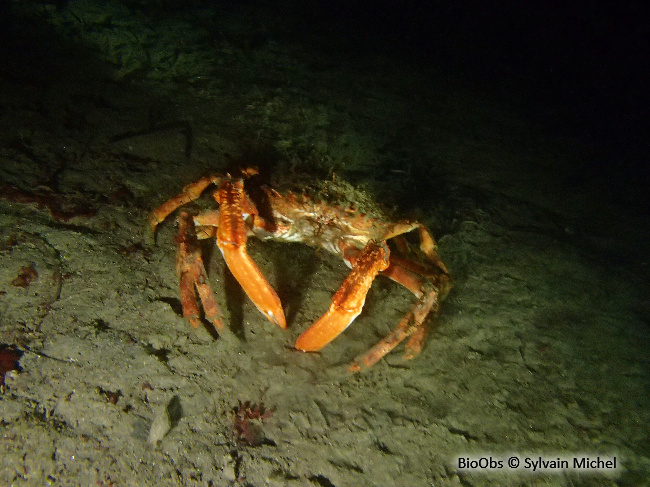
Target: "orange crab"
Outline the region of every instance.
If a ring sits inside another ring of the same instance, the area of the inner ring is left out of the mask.
[[[198,240],[214,238],[231,272],[260,312],[281,328],[287,328],[281,300],[245,250],[248,236],[287,242],[302,242],[310,246],[322,248],[341,257],[352,269],[334,296],[328,310],[296,339],[295,348],[304,351],[318,351],[344,331],[360,313],[371,285],[377,275],[389,277],[412,292],[417,301],[391,333],[366,352],[356,358],[350,367],[351,372],[371,367],[407,337],[405,359],[413,358],[420,352],[428,330],[426,319],[435,313],[450,287],[448,271],[438,255],[436,243],[428,230],[419,222],[405,220],[392,222],[366,216],[351,209],[333,206],[291,193],[285,197],[273,189],[263,188],[263,206],[269,210],[263,217],[244,188],[244,180],[258,173],[255,169],[247,168],[237,178],[230,175],[209,175],[186,186],[181,193],[165,202],[152,213],[149,220],[152,231],[178,208],[198,198],[210,187],[217,188],[212,194],[220,208],[194,215],[182,210],[178,216],[179,227],[177,265],[183,314],[195,329],[200,323],[200,303],[206,319],[212,322],[218,329],[222,328],[219,310],[208,281]],[[415,253],[403,235],[416,229],[419,235],[420,258],[416,261],[410,257]],[[394,250],[390,252],[387,242],[394,241]]]

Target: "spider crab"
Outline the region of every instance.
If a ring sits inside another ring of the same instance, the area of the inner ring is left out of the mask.
[[[179,228],[177,262],[183,315],[195,329],[200,323],[200,300],[204,316],[219,329],[223,327],[218,307],[209,284],[198,241],[202,239],[214,239],[233,275],[261,313],[281,328],[286,328],[286,320],[279,297],[246,251],[247,236],[255,236],[262,240],[301,242],[314,247],[320,247],[342,258],[352,269],[335,294],[328,310],[296,339],[295,348],[304,351],[318,351],[344,331],[360,313],[371,285],[377,275],[387,276],[411,291],[417,301],[388,335],[369,350],[356,358],[348,370],[357,371],[372,366],[408,337],[404,359],[411,359],[420,352],[428,330],[426,319],[437,312],[440,303],[451,286],[448,271],[438,255],[436,242],[422,223],[406,220],[391,222],[369,217],[349,208],[333,206],[291,193],[285,196],[272,189],[263,188],[264,206],[270,214],[262,216],[244,188],[244,180],[258,173],[250,167],[235,177],[228,174],[206,176],[186,186],[181,193],[165,202],[151,213],[149,220],[152,231],[178,208],[197,199],[210,187],[214,187],[213,196],[220,208],[194,215],[182,210],[178,217]],[[410,247],[403,235],[412,231],[418,231],[421,257],[415,261],[412,257],[416,251]],[[390,251],[386,241],[394,241],[394,251]]]

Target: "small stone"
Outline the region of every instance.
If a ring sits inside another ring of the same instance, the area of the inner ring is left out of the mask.
[[[164,405],[159,407],[154,417],[149,433],[148,442],[155,445],[171,430],[171,423],[166,405]]]

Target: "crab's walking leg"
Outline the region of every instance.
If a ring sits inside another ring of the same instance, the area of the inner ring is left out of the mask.
[[[388,264],[389,251],[385,244],[380,245],[370,242],[355,262],[353,269],[334,296],[329,310],[309,328],[298,337],[294,348],[304,351],[318,351],[344,331],[360,313],[364,305],[366,296],[373,281],[379,272],[387,268]]]
[[[420,241],[420,248],[430,261],[434,264],[448,277],[449,273],[445,265],[440,258],[437,251],[438,247],[433,237],[428,230],[422,223],[418,223],[418,229]]]
[[[179,229],[177,263],[177,272],[179,276],[181,302],[184,316],[195,329],[200,325],[199,309],[197,299],[197,292],[203,306],[205,318],[212,322],[217,328],[221,329],[223,325],[219,313],[218,307],[208,283],[206,270],[203,263],[192,217],[187,212],[181,212],[179,216]]]
[[[349,368],[353,373],[372,366],[391,351],[406,338],[410,337],[406,345],[405,360],[411,359],[420,353],[428,331],[426,321],[429,316],[437,313],[440,301],[444,298],[450,287],[449,278],[444,267],[438,267],[439,271],[426,277],[413,274],[413,266],[407,261],[392,256],[390,266],[382,274],[401,284],[411,291],[418,299],[415,305],[400,321],[397,326],[388,335],[369,350],[356,358]]]
[[[245,215],[249,215],[255,210],[252,202],[248,201],[243,189],[243,179],[228,181],[224,181],[215,196],[220,205],[220,213],[217,235],[217,244],[222,253],[228,267],[245,292],[261,313],[265,315],[268,319],[282,328],[286,328],[286,320],[280,299],[246,251],[247,231],[244,219]]]
[[[425,321],[429,314],[437,311],[438,297],[436,292],[431,292],[424,296],[401,320],[396,328],[391,331],[391,333],[366,352],[356,358],[349,368],[350,372],[357,372],[363,369],[371,367],[391,351],[406,338],[412,336],[407,345],[407,351],[404,357],[405,360],[411,359],[420,352],[428,331]]]
[[[155,232],[156,226],[168,217],[171,213],[181,206],[194,200],[198,199],[205,189],[212,184],[218,185],[221,181],[221,177],[214,175],[204,177],[184,187],[181,193],[168,200],[153,211],[149,218],[149,222],[152,232]]]

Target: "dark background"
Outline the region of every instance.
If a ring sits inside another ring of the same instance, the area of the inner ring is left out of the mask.
[[[250,10],[258,34],[247,41],[262,44],[271,40],[283,43],[295,43],[323,53],[333,62],[350,63],[376,55],[390,58],[394,62],[445,78],[449,83],[480,95],[484,93],[515,109],[539,125],[547,135],[560,138],[579,137],[595,148],[599,156],[572,170],[578,182],[597,181],[616,193],[616,198],[632,210],[648,211],[647,187],[649,183],[647,122],[650,104],[648,89],[650,85],[647,23],[643,2],[351,2],[328,0],[318,2],[253,0],[234,2],[162,0],[157,1],[123,0],[122,4],[154,16],[163,16],[181,12],[196,12],[198,21],[201,11],[216,5]],[[11,19],[11,1],[0,2],[0,39],[6,52],[14,50],[16,28]],[[75,0],[49,2],[59,10]]]

